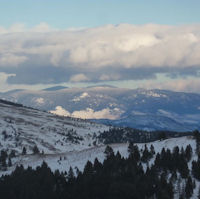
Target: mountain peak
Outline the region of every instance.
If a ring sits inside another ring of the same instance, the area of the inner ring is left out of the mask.
[[[69,87],[61,86],[54,86],[52,87],[51,87],[43,89],[43,91],[55,91],[65,89]]]

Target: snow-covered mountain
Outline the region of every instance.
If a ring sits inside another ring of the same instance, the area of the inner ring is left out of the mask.
[[[98,143],[96,137],[102,132],[109,129],[107,126],[74,118],[57,116],[50,113],[37,110],[6,102],[0,101],[0,149],[8,151],[14,150],[17,154],[21,154],[24,146],[27,150],[27,154],[32,153],[33,146],[37,146],[40,152],[47,154],[55,154],[64,152],[68,151],[78,151],[90,148],[97,145],[101,145],[101,143]]]
[[[101,124],[97,124],[85,120],[59,116],[47,112],[25,107],[22,106],[22,105],[0,100],[0,142],[1,160],[3,155],[2,151],[6,151],[10,158],[12,151],[15,151],[15,155],[11,159],[13,165],[9,165],[7,157],[7,162],[8,165],[5,170],[1,161],[0,176],[11,173],[17,166],[22,164],[26,169],[29,165],[34,168],[41,165],[43,161],[47,162],[48,166],[54,171],[58,169],[60,171],[68,171],[71,166],[75,172],[77,167],[81,171],[83,171],[85,165],[88,160],[92,162],[97,158],[100,162],[104,162],[105,156],[104,152],[106,146],[96,137],[104,131],[109,130],[109,127]],[[172,151],[175,146],[178,146],[180,150],[188,145],[192,146],[193,151],[192,158],[189,162],[189,169],[191,170],[192,161],[197,159],[196,148],[196,142],[193,136],[184,136],[186,137],[172,138],[164,140],[147,143],[146,144],[149,150],[151,145],[153,145],[156,153],[160,153],[163,147]],[[123,157],[128,157],[128,143],[116,144],[118,143],[109,145],[113,148],[115,154],[118,150]],[[143,168],[145,169],[154,162],[156,155],[147,163],[143,163]],[[197,198],[199,183],[200,182],[196,181],[196,187],[194,190],[193,198]],[[136,145],[139,147],[139,151],[143,151],[146,143],[140,143]],[[33,149],[36,145],[41,153],[33,154]],[[26,153],[22,154],[24,146],[26,149]]]
[[[28,106],[45,110],[60,115],[76,117],[78,118],[91,119],[97,122],[120,126],[127,126],[140,129],[151,130],[159,129],[164,130],[187,131],[196,129],[200,129],[200,94],[177,92],[168,91],[164,90],[126,89],[103,86],[98,87],[80,88],[61,88],[58,90],[45,90],[39,91],[17,90],[11,91],[4,93],[0,93],[0,97],[5,99],[24,104]]]

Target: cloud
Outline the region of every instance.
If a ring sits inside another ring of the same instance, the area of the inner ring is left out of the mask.
[[[120,116],[116,114],[116,110],[115,113],[113,113],[111,112],[113,111],[108,108],[107,108],[97,111],[92,110],[94,109],[88,108],[87,109],[78,111],[74,111],[72,114],[72,116],[76,118],[89,119],[112,119],[110,120],[116,119]]]
[[[75,102],[81,101],[81,99],[83,99],[91,96],[86,92],[83,92],[79,97],[75,97],[75,98],[71,100]]]
[[[173,79],[168,81],[160,82],[159,83],[155,81],[150,80],[144,83],[140,83],[142,84],[139,86],[149,89],[154,89],[152,88],[168,90],[178,91],[199,93],[200,91],[199,87],[200,83],[200,79],[196,78],[192,79],[191,78],[189,79]]]
[[[35,27],[27,29],[23,24],[16,24],[8,28],[0,27],[0,72],[13,73],[17,75],[8,78],[8,82],[14,84],[58,83],[65,82],[92,82],[143,79],[155,79],[158,73],[167,74],[169,78],[173,78],[175,73],[178,76],[193,76],[197,75],[200,68],[200,25],[169,26],[152,24],[142,25],[121,24],[116,26],[114,25],[108,25],[94,28],[66,30],[57,30],[50,27],[45,23],[41,23]]]
[[[51,113],[62,116],[70,116],[70,113],[66,110],[63,108],[61,107],[63,106],[57,106],[55,109],[55,110],[50,111]]]
[[[23,63],[28,59],[26,56],[21,56],[13,54],[7,53],[0,55],[0,66],[4,66],[9,67],[18,66]]]
[[[77,118],[88,119],[112,119],[110,120],[118,119],[120,116],[122,112],[117,108],[113,109],[107,108],[97,111],[94,111],[94,110],[90,108],[86,108],[85,110],[81,110],[75,111],[71,113],[70,113],[62,107],[61,106],[57,106],[55,110],[51,111],[50,112],[57,115],[64,116],[69,116]]]
[[[82,74],[77,74],[72,76],[71,76],[69,81],[72,82],[82,82],[89,81],[89,79],[86,75]]]

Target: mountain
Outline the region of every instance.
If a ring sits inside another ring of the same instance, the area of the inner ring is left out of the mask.
[[[98,143],[96,137],[102,132],[109,129],[107,126],[91,122],[73,118],[57,116],[50,113],[30,108],[25,107],[19,104],[12,103],[1,100],[0,101],[0,149],[3,150],[10,151],[14,150],[16,154],[21,154],[24,146],[28,154],[32,153],[34,146],[37,146],[40,152],[47,154],[55,154],[74,150],[78,151],[90,148],[103,143]]]
[[[129,161],[130,144],[127,144],[129,138],[133,138],[133,134],[137,134],[142,138],[145,134],[150,137],[153,133],[126,128],[113,128],[100,124],[93,123],[86,120],[59,116],[32,108],[26,107],[20,104],[3,100],[0,100],[0,183],[7,191],[1,191],[6,197],[10,190],[8,185],[12,186],[11,189],[17,193],[22,192],[24,188],[29,186],[24,180],[23,175],[27,172],[28,179],[34,178],[32,169],[36,169],[37,177],[41,171],[44,174],[50,172],[49,168],[53,171],[56,177],[62,172],[62,179],[67,181],[70,174],[69,170],[76,171],[75,176],[78,175],[78,171],[85,172],[94,166],[90,167],[95,162],[97,157],[99,162],[96,166],[100,165],[99,169],[105,171],[103,166],[111,170],[95,177],[110,174],[119,166],[123,166],[123,170],[119,170],[123,175],[127,176],[125,164],[130,163],[134,165],[134,159]],[[198,142],[200,139],[199,132],[197,131],[191,136],[182,136],[184,133],[179,133],[182,137],[178,137],[146,143],[135,143],[134,146],[137,146],[141,157],[140,162],[136,165],[144,170],[144,177],[148,179],[147,170],[152,168],[154,163],[160,173],[165,172],[167,179],[173,180],[174,198],[179,198],[180,194],[185,191],[180,191],[179,187],[188,187],[184,184],[190,176],[195,185],[192,194],[193,198],[197,198],[199,186],[198,175],[194,172],[196,171],[193,165],[199,166],[198,153]],[[105,152],[108,147],[105,144],[105,138],[113,143],[108,145],[114,150],[115,157],[109,158]],[[16,186],[14,180],[7,183],[10,177],[14,179],[21,179],[24,184],[22,187],[17,185],[18,189],[12,188]],[[172,179],[172,170],[170,170],[172,165],[174,165],[175,171],[177,178]],[[146,150],[151,151],[151,157],[145,158]],[[132,175],[140,175],[139,170],[133,169]],[[173,159],[174,155],[182,163],[177,165],[177,161]],[[41,179],[35,184],[49,182]],[[188,150],[190,144],[190,158],[187,158]],[[185,164],[186,174],[181,169]],[[28,171],[24,171],[20,165],[22,165]],[[153,176],[157,179],[158,173]],[[48,168],[43,162],[47,162]],[[98,139],[103,135],[102,140]],[[175,137],[178,133],[174,133]],[[42,176],[46,179],[46,175]],[[93,178],[85,178],[89,180]],[[14,174],[11,173],[15,170]],[[111,161],[108,165],[108,161]],[[117,169],[117,173],[120,174]],[[24,198],[22,195],[20,198]]]
[[[98,87],[80,88],[70,88],[52,91],[47,90],[39,91],[18,90],[5,93],[0,93],[0,98],[6,99],[15,102],[21,103],[27,106],[45,110],[59,115],[70,116],[79,118],[90,119],[93,121],[105,124],[120,126],[125,126],[147,130],[162,130],[185,131],[190,131],[196,129],[200,129],[200,94],[168,91],[164,90],[129,89],[117,88],[103,86]]]
[[[53,86],[55,87],[50,87],[42,90],[46,91],[53,91],[60,90],[68,88],[69,87],[61,86]]]

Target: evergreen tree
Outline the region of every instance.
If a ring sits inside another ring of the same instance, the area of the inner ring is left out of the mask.
[[[130,155],[131,157],[134,152],[134,147],[133,142],[129,142],[128,149],[129,157]]]
[[[0,158],[0,165],[3,170],[6,170],[7,169],[7,165],[6,160],[8,156],[6,151],[2,150],[1,149]]]
[[[105,153],[107,159],[113,157],[114,156],[114,152],[112,148],[110,146],[106,146],[104,153]]]
[[[185,192],[186,198],[190,198],[192,196],[193,192],[193,185],[192,178],[189,176],[187,179],[186,185],[185,188]]]
[[[130,142],[128,147],[129,157],[133,159],[133,158],[138,162],[140,159],[140,153],[137,145],[133,145],[133,144],[134,143]]]
[[[137,162],[140,161],[141,157],[140,158],[140,153],[137,145],[134,145],[133,149],[133,153],[134,157]]]
[[[182,178],[187,178],[189,173],[189,171],[187,163],[185,159],[182,159],[181,162],[179,169],[179,171],[181,175]]]
[[[88,176],[93,174],[93,166],[91,162],[89,161],[87,161],[87,162],[84,169],[84,173],[87,177]]]
[[[200,152],[200,134],[198,130],[195,130],[193,133],[193,135],[196,141],[196,154],[198,155]]]
[[[24,146],[22,150],[22,155],[26,155],[27,153],[26,148]]]
[[[152,156],[155,154],[155,150],[153,145],[151,143],[150,149]]]
[[[94,172],[99,172],[102,168],[102,164],[97,160],[99,159],[95,158],[94,164],[93,168],[94,166]]]
[[[190,161],[192,156],[192,149],[191,145],[187,145],[185,152],[185,154],[187,161]]]
[[[12,162],[10,157],[9,156],[8,163],[8,167],[11,167],[12,166]]]
[[[200,181],[200,159],[196,160],[198,161],[193,161],[192,164],[192,173],[195,178]]]
[[[12,158],[16,157],[15,151],[13,150],[12,149],[9,155],[10,158]]]
[[[39,154],[40,152],[37,146],[35,145],[33,148],[33,154]]]
[[[145,143],[145,148],[142,155],[141,160],[144,162],[148,162],[152,157],[151,151],[150,153]]]
[[[67,177],[68,181],[70,181],[70,182],[74,180],[75,176],[74,177],[74,172],[72,168],[73,167],[70,167]]]

